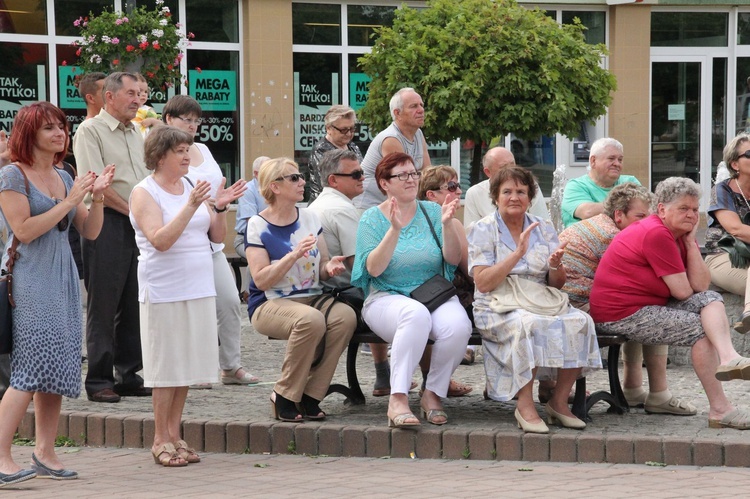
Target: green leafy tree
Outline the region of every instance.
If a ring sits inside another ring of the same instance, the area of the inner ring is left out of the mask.
[[[489,143],[493,138],[511,133],[526,139],[558,133],[576,137],[582,122],[594,120],[605,113],[616,85],[614,76],[599,65],[607,49],[602,45],[593,45],[585,43],[582,24],[561,25],[541,11],[521,7],[513,0],[430,0],[426,9],[401,8],[397,11],[392,27],[379,28],[373,50],[359,59],[363,70],[372,77],[367,105],[360,112],[361,118],[376,130],[382,130],[390,123],[389,98],[400,88],[411,85],[422,96],[426,107],[424,131],[430,141],[448,141],[458,138],[474,140],[475,145],[473,164],[479,166],[482,142]]]

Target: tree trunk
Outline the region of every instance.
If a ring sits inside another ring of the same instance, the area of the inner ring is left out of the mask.
[[[483,143],[481,139],[474,141],[474,146],[472,155],[471,164],[470,183],[472,186],[478,183],[484,179],[483,169],[481,165],[482,161],[482,147]]]

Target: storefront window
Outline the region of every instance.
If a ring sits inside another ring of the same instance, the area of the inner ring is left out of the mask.
[[[195,41],[239,43],[239,16],[237,0],[191,0],[186,2],[187,30],[195,34]]]
[[[348,14],[347,25],[348,41],[350,46],[372,46],[374,42],[372,36],[376,28],[384,26],[392,26],[394,16],[396,8],[392,7],[373,6],[369,5],[364,6],[350,5],[347,10]]]
[[[298,53],[293,57],[294,86],[295,161],[299,164],[301,173],[307,173],[310,152],[316,142],[326,135],[324,117],[331,105],[342,103],[341,76],[341,56],[332,54]]]
[[[652,12],[651,17],[651,47],[693,47],[697,46],[708,47],[725,47],[728,43],[728,14],[716,12]]]
[[[739,12],[737,20],[737,45],[750,45],[750,12]]]
[[[292,3],[293,39],[293,44],[322,45],[341,45],[341,29],[340,25],[341,9],[340,5],[320,4]]]
[[[223,171],[228,183],[232,184],[242,177],[240,161],[240,112],[239,77],[240,59],[238,51],[204,50],[188,50],[187,57],[188,69],[188,93],[201,104],[203,121],[198,130],[195,140],[206,145]]]
[[[562,24],[573,24],[574,18],[578,18],[587,29],[584,32],[584,36],[587,43],[592,44],[602,44],[606,42],[605,22],[606,18],[606,13],[602,11],[589,12],[585,11],[562,11]]]
[[[115,7],[113,0],[58,0],[54,2],[55,18],[55,30],[57,35],[62,36],[79,36],[80,31],[78,27],[74,26],[74,21],[80,17],[87,17],[90,13],[99,14],[106,8],[111,10]],[[32,3],[28,0],[21,0],[25,3]],[[42,4],[41,1],[36,3]]]
[[[5,0],[0,2],[0,33],[33,34],[46,34],[46,2],[35,2],[28,0]]]
[[[48,99],[49,92],[47,75],[48,71],[48,45],[44,44],[24,43],[0,43],[0,70],[0,130],[10,133],[13,121],[17,112],[23,105],[35,101]]]

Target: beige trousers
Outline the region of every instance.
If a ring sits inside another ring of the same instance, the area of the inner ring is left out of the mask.
[[[744,311],[750,310],[750,289],[748,289],[749,282],[747,278],[748,269],[734,268],[730,264],[729,256],[725,251],[718,254],[708,255],[705,260],[710,272],[712,284],[739,296],[744,296]]]
[[[346,349],[357,324],[355,312],[348,305],[328,299],[321,311],[308,305],[318,296],[297,298],[281,298],[268,300],[256,309],[251,320],[253,328],[258,332],[270,338],[287,340],[286,352],[281,369],[281,378],[275,383],[274,392],[294,402],[299,402],[304,394],[320,401],[325,397],[342,352]],[[317,348],[325,335],[325,349],[319,365],[311,367],[317,356]],[[331,303],[332,307],[326,322],[325,312]]]

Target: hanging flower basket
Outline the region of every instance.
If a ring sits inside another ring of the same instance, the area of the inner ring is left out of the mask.
[[[99,71],[107,73],[117,71],[140,72],[145,76],[152,87],[170,87],[181,81],[187,85],[186,77],[180,72],[180,63],[189,44],[189,40],[195,36],[191,33],[184,34],[180,25],[172,22],[170,10],[167,6],[163,6],[163,0],[157,0],[155,9],[147,10],[143,5],[129,14],[105,10],[99,15],[76,19],[73,24],[80,29],[81,39],[73,42],[78,58],[77,64],[82,74],[89,72]]]

